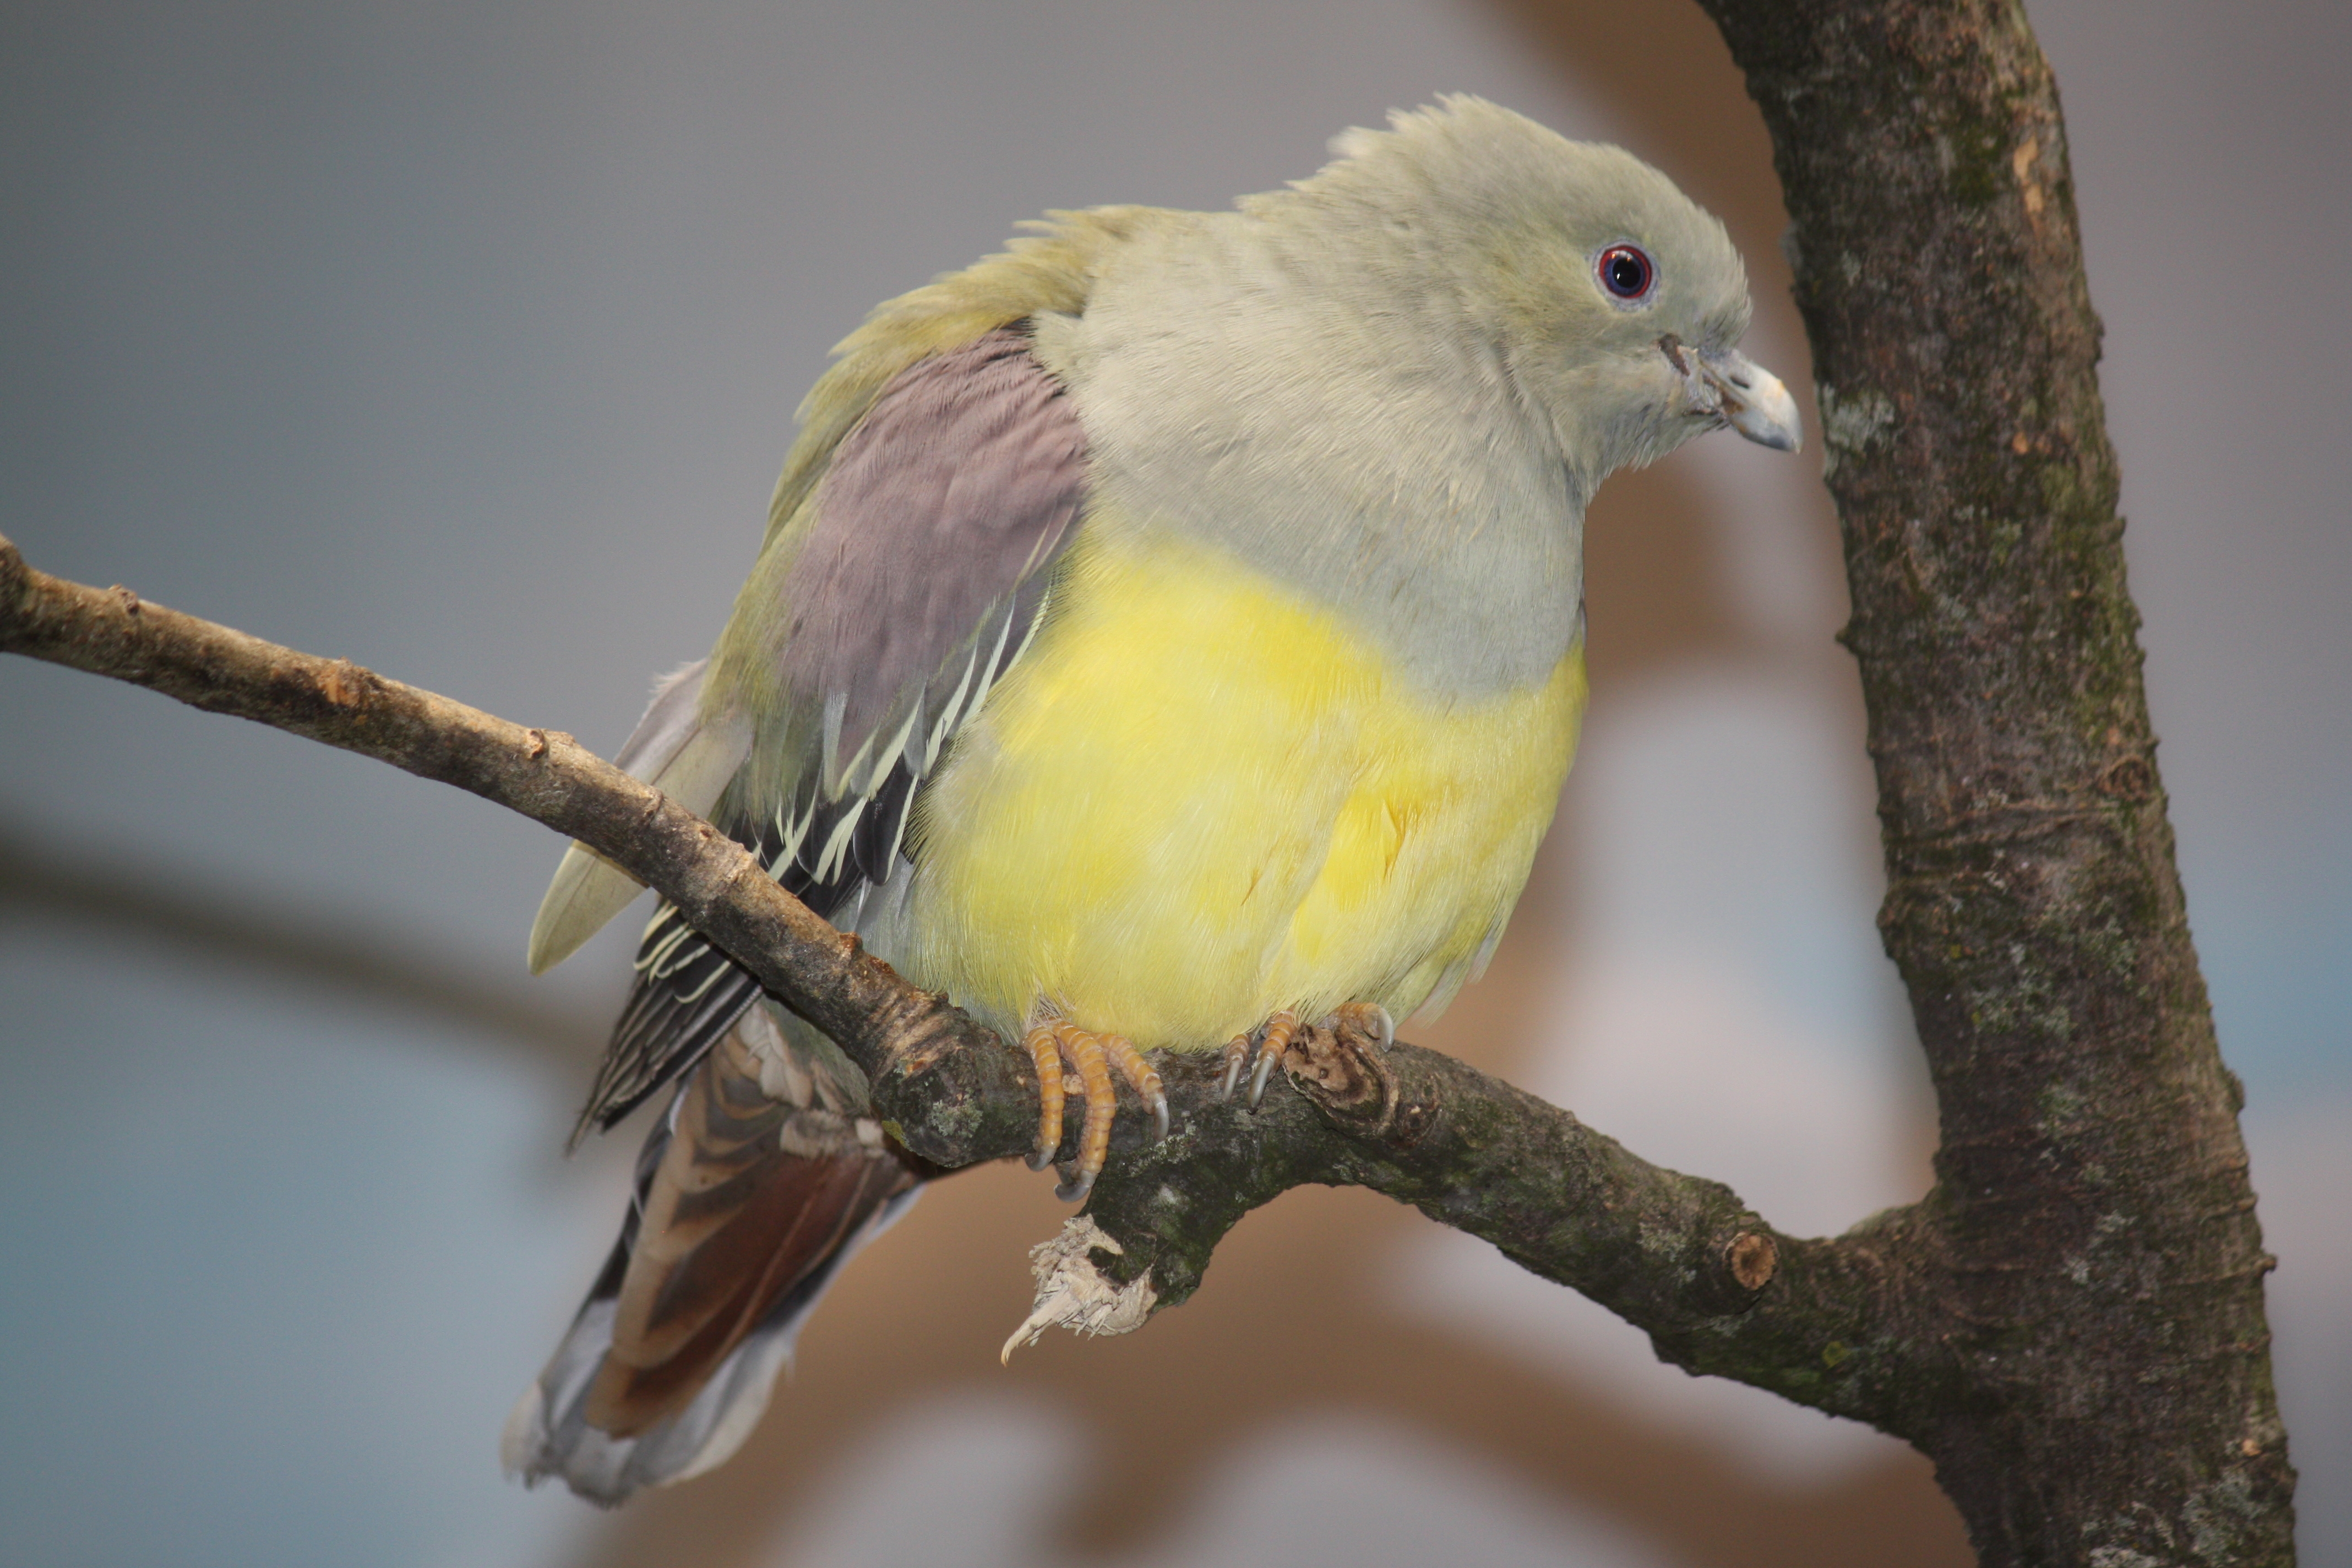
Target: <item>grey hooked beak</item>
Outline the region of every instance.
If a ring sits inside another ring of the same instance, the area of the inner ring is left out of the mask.
[[[1684,379],[1692,414],[1717,417],[1751,441],[1792,454],[1801,448],[1801,425],[1795,401],[1780,380],[1733,349],[1691,351],[1671,333],[1661,338],[1658,347]]]

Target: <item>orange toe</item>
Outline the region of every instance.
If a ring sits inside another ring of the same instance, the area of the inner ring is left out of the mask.
[[[1062,1139],[1066,1089],[1064,1081],[1064,1068],[1054,1025],[1042,1024],[1028,1030],[1024,1040],[1037,1072],[1041,1108],[1038,1144],[1027,1162],[1032,1170],[1042,1171],[1052,1162]]]
[[[1112,1064],[1152,1112],[1154,1141],[1165,1140],[1171,1125],[1168,1102],[1161,1076],[1129,1041],[1120,1036],[1103,1037],[1106,1051]]]
[[[1063,1022],[1054,1026],[1054,1037],[1066,1061],[1075,1068],[1083,1084],[1086,1108],[1079,1144],[1076,1173],[1055,1191],[1058,1198],[1071,1203],[1083,1202],[1106,1163],[1112,1121],[1116,1110],[1116,1096],[1106,1041],[1117,1037],[1100,1036]]]
[[[1258,1107],[1272,1069],[1301,1028],[1301,1022],[1297,1014],[1286,1009],[1274,1014],[1259,1030],[1255,1063],[1252,1073],[1247,1102],[1252,1109]]]

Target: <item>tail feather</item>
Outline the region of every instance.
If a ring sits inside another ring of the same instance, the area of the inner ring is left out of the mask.
[[[699,709],[708,659],[687,665],[661,681],[642,721],[613,761],[623,772],[657,786],[692,813],[709,814],[749,752],[751,732],[749,721],[733,712],[708,720]],[[543,899],[530,938],[528,963],[533,973],[543,973],[582,946],[643,890],[634,877],[580,843],[570,845]]]
[[[616,1247],[557,1352],[510,1415],[501,1449],[507,1468],[530,1482],[560,1475],[575,1492],[606,1505],[643,1487],[682,1479],[723,1461],[754,1426],[803,1325],[839,1267],[912,1205],[924,1174],[869,1121],[827,1107],[764,1005],[754,1005],[685,1081],[640,1158],[636,1193]]]

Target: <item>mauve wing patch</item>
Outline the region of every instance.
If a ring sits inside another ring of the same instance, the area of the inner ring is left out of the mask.
[[[751,848],[780,884],[842,929],[854,931],[866,896],[888,880],[901,858],[908,813],[940,749],[1019,654],[1042,608],[1047,568],[1066,542],[1084,498],[1084,436],[1059,384],[1034,361],[1025,334],[1005,328],[903,371],[840,444],[816,495],[817,517],[786,582],[790,634],[780,673],[803,705],[825,714],[824,756],[767,821],[725,819],[718,825]],[[760,994],[759,983],[664,904],[641,938],[635,984],[573,1136],[614,1123],[701,1058]]]
[[[788,581],[786,610],[791,628],[781,672],[793,692],[812,704],[838,705],[837,753],[826,759],[828,771],[862,744],[914,686],[926,685],[1020,584],[1051,562],[1085,498],[1085,438],[1062,386],[1034,358],[1024,333],[1000,328],[966,346],[920,362],[898,376],[840,445],[816,494],[817,518]]]

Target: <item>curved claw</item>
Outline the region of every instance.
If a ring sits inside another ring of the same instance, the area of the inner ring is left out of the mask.
[[[1101,1039],[1109,1060],[1153,1113],[1154,1142],[1164,1141],[1170,1127],[1170,1117],[1162,1077],[1128,1038],[1117,1036],[1104,1036]]]
[[[1223,1048],[1224,1068],[1218,1097],[1222,1100],[1230,1100],[1249,1058],[1250,1039],[1246,1034],[1234,1037]]]
[[[1278,1052],[1261,1050],[1252,1073],[1246,1102],[1251,1110],[1258,1109]]]
[[[1065,1023],[1055,1027],[1055,1042],[1080,1079],[1085,1107],[1077,1155],[1078,1175],[1056,1192],[1066,1202],[1077,1202],[1085,1196],[1106,1161],[1117,1103],[1113,1086],[1111,1046],[1127,1043]]]
[[[1258,1107],[1274,1065],[1283,1055],[1298,1032],[1301,1021],[1295,1013],[1284,1009],[1273,1015],[1258,1032],[1255,1064],[1252,1075],[1247,1104],[1253,1110]]]

